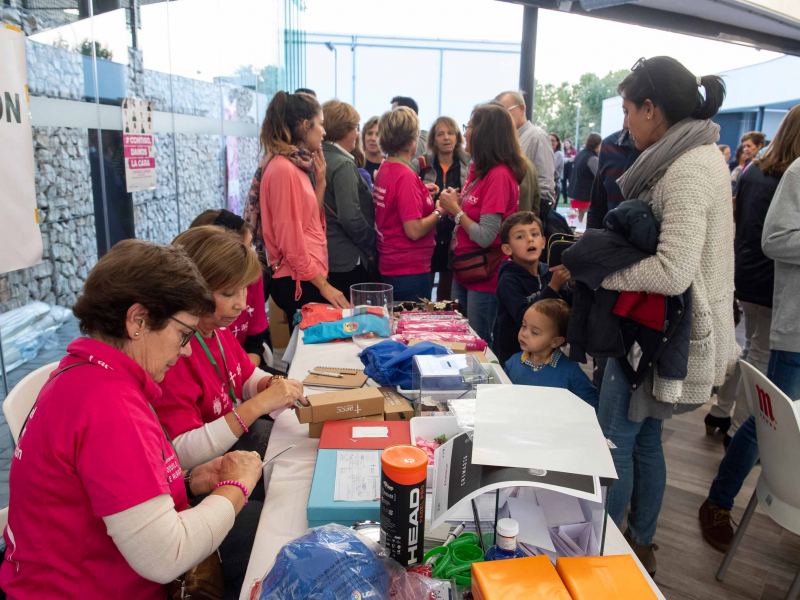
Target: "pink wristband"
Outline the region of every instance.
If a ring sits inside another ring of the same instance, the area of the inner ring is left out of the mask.
[[[231,480],[225,480],[227,481],[222,481],[217,484],[216,488],[228,485],[235,486],[241,489],[244,494],[245,498],[244,506],[248,503],[249,492],[245,486],[239,482]]]
[[[232,408],[232,411],[238,421],[244,432],[244,433],[248,433],[248,429],[243,422],[241,418],[235,410],[235,408]]]

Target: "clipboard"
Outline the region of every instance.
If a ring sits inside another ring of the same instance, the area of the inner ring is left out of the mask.
[[[303,385],[336,389],[351,389],[363,387],[368,378],[362,369],[317,366],[312,370],[316,371],[336,373],[342,375],[342,378],[329,377],[318,375],[310,374],[302,381]]]

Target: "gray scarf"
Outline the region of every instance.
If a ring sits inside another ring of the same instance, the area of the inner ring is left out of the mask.
[[[701,120],[688,118],[677,123],[669,129],[660,140],[645,150],[634,163],[617,181],[626,199],[639,199],[649,202],[652,189],[664,175],[674,161],[687,152],[697,147],[718,142],[720,126],[708,119]]]

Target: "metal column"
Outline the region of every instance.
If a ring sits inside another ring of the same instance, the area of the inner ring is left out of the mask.
[[[535,62],[536,45],[538,22],[538,8],[529,6],[525,6],[524,10],[520,62],[519,88],[525,100],[526,110],[526,116],[530,120],[532,115],[534,100],[534,84]]]
[[[758,107],[756,118],[756,121],[754,129],[759,132],[763,131],[763,127],[765,112],[765,108],[765,106]]]

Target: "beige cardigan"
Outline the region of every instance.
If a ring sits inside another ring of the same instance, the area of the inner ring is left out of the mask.
[[[653,394],[660,401],[675,404],[702,404],[709,400],[713,386],[722,385],[733,368],[740,349],[735,339],[732,307],[734,290],[734,230],[729,172],[716,145],[709,144],[689,151],[676,160],[652,190],[651,205],[655,217],[662,225],[656,254],[628,268],[608,276],[601,285],[606,289],[622,291],[643,291],[671,296],[681,294],[692,284],[692,322],[688,360],[688,373],[684,381],[663,380],[655,373]]]

